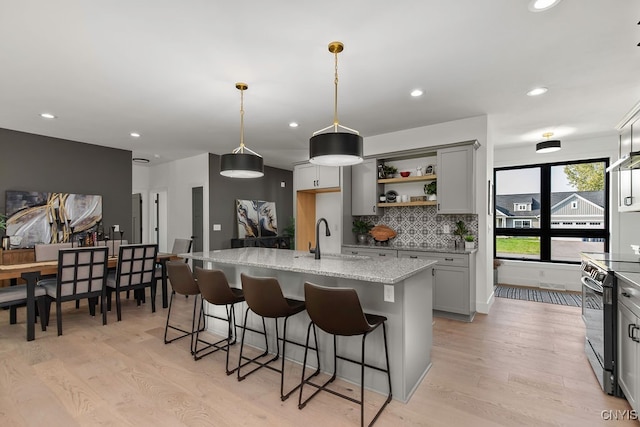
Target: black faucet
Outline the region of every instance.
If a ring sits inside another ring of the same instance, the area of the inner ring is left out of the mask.
[[[311,244],[309,241],[309,249],[310,253],[314,253],[315,255],[315,259],[317,260],[321,259],[320,245],[319,236],[319,231],[320,223],[323,222],[325,223],[326,236],[331,236],[330,230],[326,219],[325,218],[321,218],[317,221],[316,228],[316,246],[315,248],[311,248]]]

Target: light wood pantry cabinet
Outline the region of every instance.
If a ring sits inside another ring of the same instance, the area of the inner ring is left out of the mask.
[[[352,216],[375,215],[382,215],[381,209],[378,206],[378,197],[383,191],[383,185],[377,183],[378,172],[377,167],[378,163],[376,159],[366,159],[361,164],[353,165],[351,169],[352,177]]]
[[[398,250],[398,257],[429,259],[439,261],[433,267],[432,271],[433,279],[433,303],[434,315],[466,321],[472,321],[476,313],[475,301],[476,297],[475,276],[475,253],[450,253],[411,251]]]
[[[437,210],[439,214],[458,214],[475,213],[474,169],[475,165],[474,157],[475,155],[475,148],[472,144],[447,148],[442,148],[437,151],[437,172],[438,178],[437,182],[438,186],[437,193]]]
[[[321,166],[310,164],[302,164],[294,166],[294,178],[295,188],[297,191],[306,190],[319,190],[340,187],[340,167]]]
[[[617,327],[618,333],[618,383],[631,407],[636,411],[640,411],[639,398],[640,400],[640,299],[637,295],[640,288],[631,284],[625,280],[619,278],[618,283],[618,323]]]

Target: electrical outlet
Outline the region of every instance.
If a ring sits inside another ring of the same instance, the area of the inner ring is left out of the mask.
[[[285,188],[286,187],[286,183],[285,181],[281,181],[281,188]]]
[[[221,231],[221,224],[213,224],[213,231]]]
[[[443,233],[447,234],[450,233],[450,228],[448,224],[444,224],[446,225],[443,225]]]
[[[394,286],[392,285],[384,285],[384,301],[387,302],[394,302]]]

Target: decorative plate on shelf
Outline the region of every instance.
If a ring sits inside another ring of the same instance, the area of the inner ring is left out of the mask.
[[[386,193],[386,201],[389,203],[395,203],[397,200],[398,194],[396,191],[392,190],[391,190]]]

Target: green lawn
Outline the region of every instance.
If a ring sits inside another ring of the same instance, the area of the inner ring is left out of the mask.
[[[510,238],[496,238],[496,252],[503,253],[528,254],[540,254],[540,247],[539,238],[529,238],[525,237],[517,238],[516,237]]]

